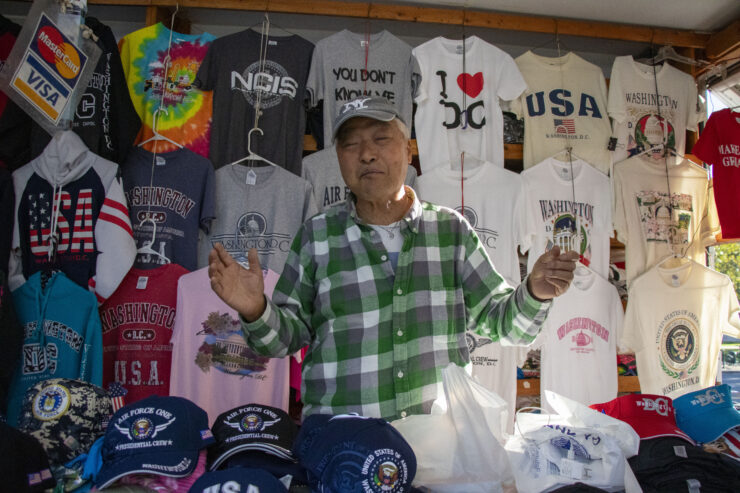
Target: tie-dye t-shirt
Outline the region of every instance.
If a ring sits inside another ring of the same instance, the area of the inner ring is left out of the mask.
[[[167,113],[161,112],[158,116],[157,130],[161,134],[208,158],[212,110],[212,94],[195,88],[192,83],[203,59],[215,36],[207,33],[189,35],[173,32],[168,73],[165,81],[164,72],[171,31],[161,23],[127,34],[120,42],[121,60],[133,104],[142,121],[142,126],[136,141],[138,143],[152,137],[152,119],[155,109],[160,106],[163,88],[166,81],[164,104]],[[164,140],[148,142],[144,147],[147,151],[156,152],[173,151],[176,147]]]

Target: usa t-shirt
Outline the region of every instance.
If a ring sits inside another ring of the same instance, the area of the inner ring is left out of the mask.
[[[740,238],[740,204],[737,193],[740,188],[740,113],[734,112],[729,108],[712,113],[699,139],[693,147],[692,152],[706,163],[712,164],[715,200],[723,238]]]
[[[117,290],[99,309],[103,335],[103,386],[107,387],[109,383],[118,382],[128,391],[123,401],[128,404],[152,395],[168,396],[172,351],[170,342],[176,314],[177,280],[188,271],[177,264],[168,264],[151,270],[131,269]]]

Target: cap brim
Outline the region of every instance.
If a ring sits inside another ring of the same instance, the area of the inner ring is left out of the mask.
[[[390,122],[397,116],[386,111],[374,110],[363,110],[362,113],[354,112],[349,112],[344,115],[335,122],[332,132],[332,141],[334,141],[338,132],[342,125],[352,118],[363,117],[369,118],[385,122]]]
[[[697,442],[702,443],[712,442],[732,429],[740,425],[740,413],[730,407],[726,407],[695,416],[691,419],[681,423],[681,429]]]
[[[212,471],[216,470],[223,462],[239,453],[243,451],[260,451],[288,460],[294,460],[294,458],[291,451],[276,445],[263,443],[248,443],[232,447],[229,448],[229,449],[217,454],[216,457],[211,464],[209,469]]]
[[[683,439],[694,445],[695,443],[689,435],[677,427],[670,424],[663,419],[647,419],[643,417],[637,419],[631,419],[617,418],[626,422],[634,429],[642,440],[664,437],[675,437]]]
[[[176,478],[188,476],[193,473],[198,464],[200,449],[190,452],[160,452],[135,456],[107,464],[104,463],[95,480],[95,486],[99,489],[106,488],[118,479],[131,474],[151,474]]]

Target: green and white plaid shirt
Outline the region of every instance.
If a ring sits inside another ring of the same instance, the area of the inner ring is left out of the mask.
[[[469,327],[481,335],[513,345],[530,343],[540,330],[551,302],[535,301],[523,283],[514,291],[493,267],[473,228],[457,213],[447,208],[420,202],[414,194],[414,203],[400,225],[404,240],[395,272],[379,234],[358,217],[353,200],[308,219],[297,233],[282,274],[261,318],[251,323],[241,322],[248,345],[261,354],[274,357],[287,356],[308,345],[302,372],[303,414],[356,412],[364,416],[392,419],[428,412],[441,389],[441,370],[451,362],[464,366],[470,361],[465,332]]]

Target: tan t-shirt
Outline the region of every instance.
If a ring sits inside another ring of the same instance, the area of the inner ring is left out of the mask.
[[[722,334],[740,338],[740,320],[738,316],[740,308],[731,280],[726,276],[692,261],[685,261],[683,265],[674,268],[654,267],[634,281],[630,289],[623,336],[620,346],[635,350],[640,387],[643,393],[664,395],[673,398],[714,385]]]

